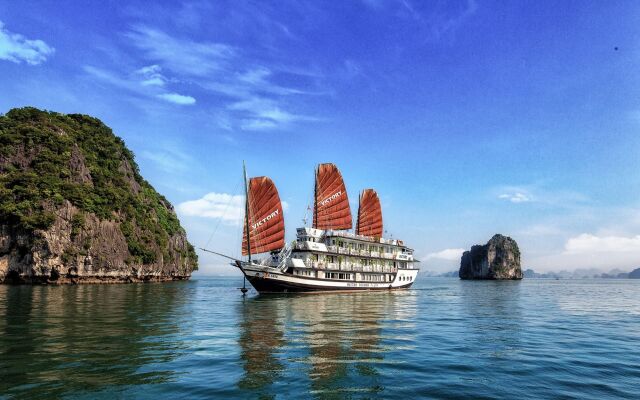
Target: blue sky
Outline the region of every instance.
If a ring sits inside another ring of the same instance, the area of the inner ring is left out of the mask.
[[[144,176],[173,202],[193,244],[239,255],[242,159],[246,160],[250,175],[272,176],[286,205],[287,239],[292,240],[313,193],[313,167],[320,162],[335,162],[343,172],[352,204],[362,188],[375,187],[381,196],[386,231],[414,247],[426,270],[441,271],[456,269],[462,249],[487,241],[496,231],[514,237],[521,247],[524,265],[541,271],[592,267],[629,269],[640,266],[640,32],[640,2],[529,2],[377,0],[333,2],[246,2],[242,1],[144,2],[0,2],[0,112],[27,105],[68,113],[87,113],[103,119],[134,151]],[[201,273],[235,273],[223,260],[201,253]]]

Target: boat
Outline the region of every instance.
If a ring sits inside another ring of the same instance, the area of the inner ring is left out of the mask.
[[[243,224],[242,256],[248,257],[243,260],[205,249],[203,250],[232,259],[232,265],[240,269],[244,276],[259,293],[389,290],[410,288],[417,278],[419,269],[412,250],[401,240],[383,237],[383,220],[379,196],[374,189],[364,189],[359,196],[359,205],[354,231],[351,211],[345,184],[339,169],[332,163],[325,163],[317,166],[315,173],[313,216],[311,225],[296,229],[296,240],[289,244],[285,243],[285,228],[282,204],[275,184],[269,177],[263,176],[247,179],[246,170],[243,164],[245,196],[245,212]],[[243,294],[248,290],[243,285]]]

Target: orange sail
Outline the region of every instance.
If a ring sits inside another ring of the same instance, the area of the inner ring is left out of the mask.
[[[356,234],[365,236],[378,237],[378,238],[382,237],[383,229],[382,212],[379,198],[376,192],[372,189],[365,189],[361,195],[359,204],[358,217],[356,228]]]
[[[341,173],[335,165],[331,163],[319,164],[316,171],[314,212],[313,227],[317,229],[334,229],[338,230],[345,229],[350,229],[352,226],[352,217],[346,189]]]
[[[248,223],[244,224],[243,235],[242,254],[247,256],[248,252],[247,242],[250,242],[250,250],[251,254],[256,254],[270,251],[280,249],[284,247],[284,220],[282,206],[278,192],[272,180],[267,177],[256,177],[250,179],[248,190],[248,202],[247,206],[248,218]],[[247,227],[249,230],[249,237],[247,237]]]

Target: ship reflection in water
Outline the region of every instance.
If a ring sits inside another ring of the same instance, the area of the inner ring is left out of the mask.
[[[416,308],[416,293],[411,291],[392,292],[342,293],[325,293],[296,295],[274,295],[249,298],[238,305],[241,316],[239,341],[244,372],[238,387],[269,397],[274,397],[290,391],[301,393],[308,392],[318,398],[342,397],[357,393],[366,397],[383,391],[378,365],[384,361],[385,354],[392,352],[412,352],[413,344],[397,346],[402,330],[406,328],[413,330]],[[390,341],[396,344],[394,348],[389,348]]]

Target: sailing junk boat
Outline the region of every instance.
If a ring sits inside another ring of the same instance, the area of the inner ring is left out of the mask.
[[[328,163],[318,165],[315,174],[314,207],[312,227],[297,228],[297,240],[288,246],[284,242],[284,218],[279,194],[272,180],[267,177],[253,177],[247,182],[245,170],[245,191],[246,197],[242,249],[242,254],[248,256],[248,261],[234,259],[233,265],[238,267],[257,291],[262,293],[275,292],[337,291],[352,290],[382,290],[408,288],[414,283],[419,269],[414,266],[413,250],[409,248],[400,240],[382,238],[383,228],[382,212],[378,195],[373,189],[366,189],[359,195],[359,205],[355,233],[348,232],[352,227],[352,217],[346,189],[341,173],[334,164]],[[257,262],[254,255],[268,252],[271,256]]]

